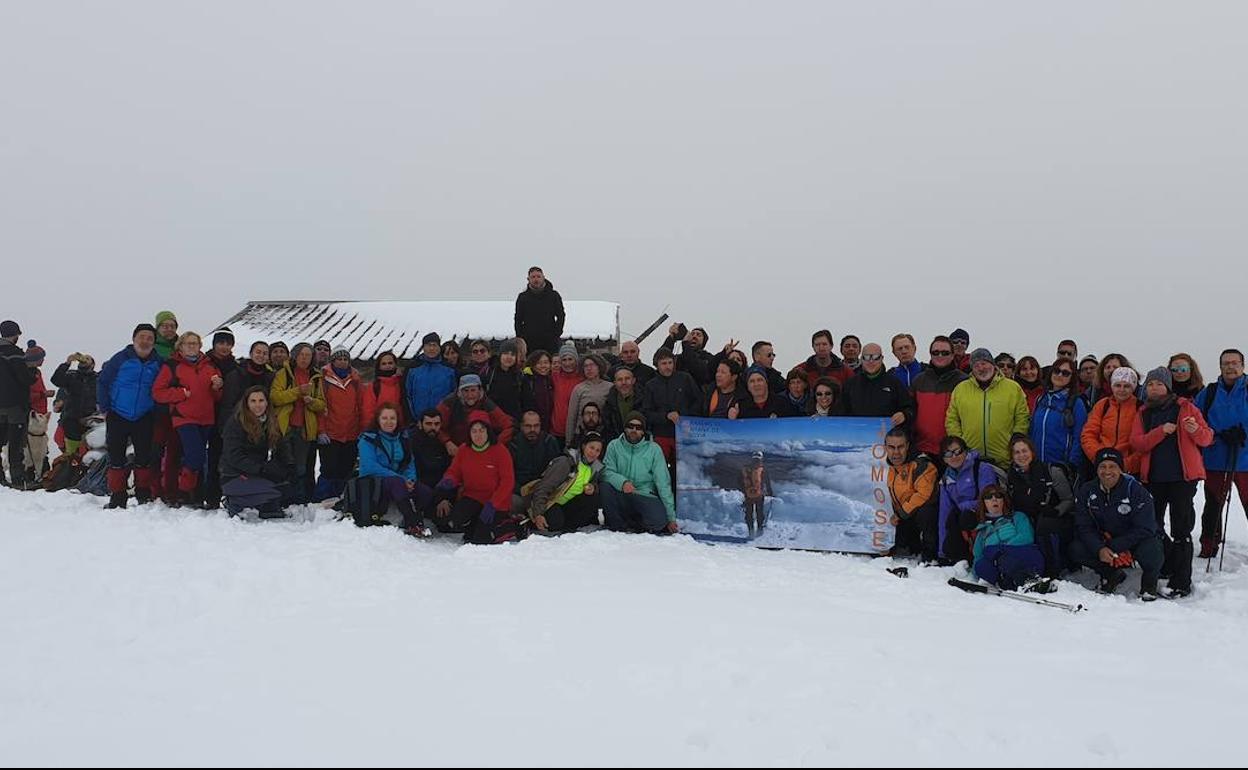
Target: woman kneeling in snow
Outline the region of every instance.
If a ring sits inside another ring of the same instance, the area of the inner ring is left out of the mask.
[[[1034,531],[1029,519],[1024,513],[1009,510],[1008,498],[1003,488],[991,483],[981,491],[976,511],[980,523],[976,526],[973,550],[975,574],[980,578],[1005,590],[1013,590],[1041,573],[1045,567],[1043,557],[1035,541]]]
[[[264,387],[254,386],[248,389],[223,431],[223,453],[219,468],[226,508],[231,515],[236,515],[246,508],[258,509],[261,518],[279,518],[284,516],[282,509],[290,491],[288,482],[295,476],[290,444],[283,436]]]
[[[373,515],[374,523],[382,523],[381,518],[392,501],[402,514],[404,531],[415,537],[424,537],[430,534],[423,524],[423,513],[432,498],[432,491],[417,481],[416,459],[410,448],[408,434],[400,430],[400,415],[398,407],[391,403],[383,403],[377,409],[373,429],[363,432],[358,440],[359,478],[374,478],[382,487],[381,505]]]

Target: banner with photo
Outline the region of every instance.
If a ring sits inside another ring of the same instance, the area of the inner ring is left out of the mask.
[[[749,544],[759,547],[805,549],[874,554],[889,551],[894,539],[883,436],[892,425],[888,418],[807,418],[739,419],[680,418],[677,430],[677,516],[681,531],[703,540]]]

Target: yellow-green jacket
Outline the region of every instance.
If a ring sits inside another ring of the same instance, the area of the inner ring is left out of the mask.
[[[270,399],[274,407],[282,435],[286,435],[290,426],[290,418],[301,395],[291,365],[288,363],[275,372],[270,391]],[[312,372],[310,381],[312,385],[312,402],[306,405],[304,412],[304,437],[310,441],[316,441],[318,434],[318,422],[317,415],[325,413],[327,408],[323,390],[321,372]]]
[[[978,451],[982,456],[1003,468],[1008,468],[1010,464],[1009,441],[1014,433],[1028,434],[1030,423],[1030,412],[1025,394],[1019,385],[997,373],[987,388],[983,388],[973,376],[957,385],[952,392],[945,423],[947,434],[961,437],[970,449]]]

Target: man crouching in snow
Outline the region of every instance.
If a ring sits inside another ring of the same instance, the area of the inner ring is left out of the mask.
[[[601,494],[606,527],[618,531],[664,533],[678,532],[671,482],[662,450],[647,434],[645,416],[635,410],[625,419],[624,435],[612,441],[607,449]]]
[[[1125,464],[1121,453],[1113,448],[1104,448],[1097,453],[1095,460],[1098,479],[1083,484],[1076,496],[1075,522],[1076,536],[1068,551],[1072,561],[1094,570],[1102,578],[1098,591],[1111,594],[1126,577],[1125,569],[1138,561],[1143,571],[1140,592],[1141,601],[1154,601],[1157,597],[1157,583],[1163,561],[1163,550],[1157,534],[1152,496],[1139,481],[1122,473]]]

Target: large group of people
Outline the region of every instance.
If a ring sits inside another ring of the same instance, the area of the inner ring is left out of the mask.
[[[1075,340],[1062,340],[1051,363],[972,347],[965,329],[932,338],[922,363],[914,336],[901,332],[890,339],[891,369],[883,345],[820,329],[811,336],[812,355],[783,371],[772,343],[759,339],[746,352],[732,339],[712,354],[707,329],[674,323],[648,366],[632,340],[608,357],[565,340],[563,299],[536,266],[516,302],[515,339],[444,341],[436,331],[424,335],[418,355],[406,363],[389,350],[364,363],[326,341],[256,342],[238,359],[228,327],[205,337],[183,330],[170,310],[134,327],[130,343],[96,370],[93,356],[75,352],[57,367],[48,390],[40,371],[45,355],[12,320],[0,323],[0,424],[9,452],[7,486],[37,488],[52,411],[61,415],[54,440],[65,454],[82,453],[85,427],[101,417],[106,425],[108,508],[152,502],[278,516],[290,505],[370,494],[376,523],[394,506],[408,534],[458,533],[474,544],[500,542],[532,532],[555,534],[595,525],[628,532],[676,533],[674,487],[676,425],[685,416],[723,419],[873,417],[892,425],[885,440],[898,555],[946,565],[968,560],[978,577],[1005,588],[1037,587],[1072,570],[1088,568],[1099,574],[1101,590],[1112,593],[1135,564],[1141,568],[1141,599],[1189,595],[1193,558],[1213,558],[1223,543],[1222,511],[1233,486],[1248,501],[1248,393],[1242,352],[1228,348],[1219,359],[1219,376],[1207,385],[1193,357],[1182,352],[1142,376],[1122,354],[1080,356]],[[1197,553],[1194,548],[1195,494],[1201,481],[1206,492]],[[760,493],[746,503],[746,522],[761,529]]]

